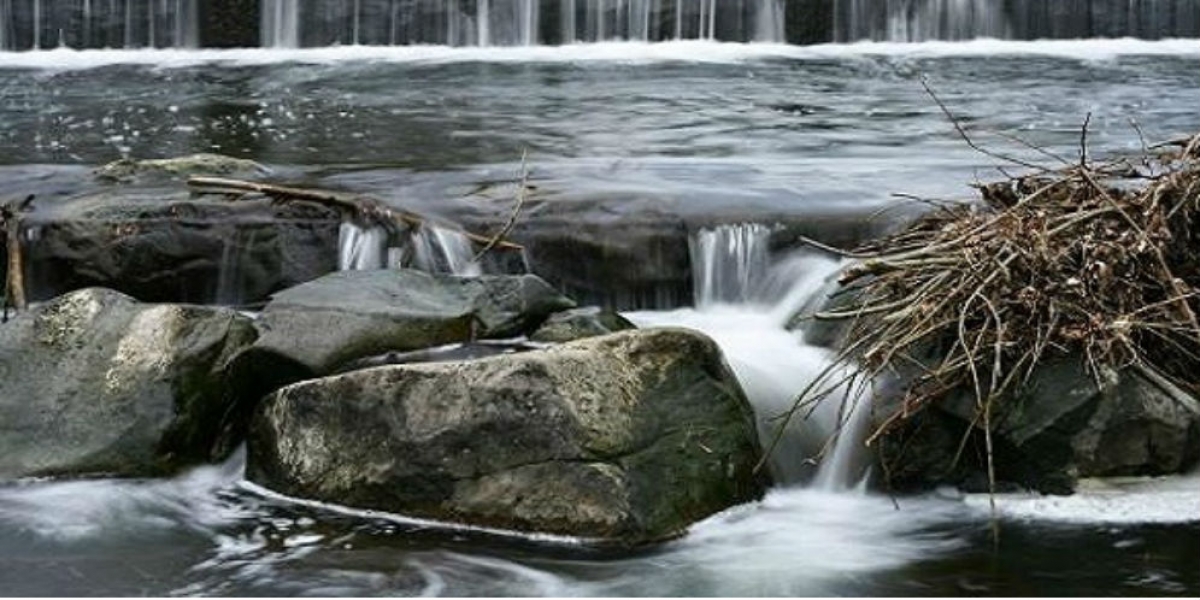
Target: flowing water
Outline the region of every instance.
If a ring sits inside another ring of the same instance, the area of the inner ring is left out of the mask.
[[[281,178],[358,190],[422,211],[505,198],[524,149],[538,197],[585,204],[599,197],[630,200],[597,210],[635,213],[666,205],[690,223],[695,303],[629,315],[641,323],[696,327],[717,339],[757,408],[763,439],[773,439],[794,395],[827,366],[830,356],[785,325],[818,298],[837,262],[823,254],[776,247],[774,215],[843,214],[856,219],[894,219],[909,206],[895,192],[938,198],[967,198],[971,182],[1000,176],[995,161],[966,147],[918,83],[923,74],[977,140],[1025,159],[1054,161],[991,132],[1020,136],[1069,162],[1078,160],[1081,123],[1091,112],[1090,153],[1139,151],[1143,143],[1200,130],[1200,42],[1193,40],[1016,42],[827,45],[811,47],[704,42],[575,44],[564,48],[343,47],[290,50],[168,50],[0,52],[0,196],[36,192],[49,201],[88,188],[87,166],[124,156],[153,157],[214,150],[267,162]],[[737,595],[1200,594],[1200,477],[1093,484],[1074,498],[1001,497],[1002,539],[998,549],[990,542],[987,500],[948,492],[895,499],[861,489],[869,467],[855,442],[856,413],[833,408],[787,423],[771,466],[781,483],[762,500],[707,519],[678,541],[633,555],[608,553],[569,542],[520,538],[284,500],[241,480],[241,458],[164,481],[36,481],[0,486],[0,589],[9,594]],[[412,245],[397,245],[386,232],[345,224],[339,266],[368,269],[407,259],[446,272],[471,273],[470,253],[454,230],[425,229]],[[833,391],[854,400],[857,388]]]

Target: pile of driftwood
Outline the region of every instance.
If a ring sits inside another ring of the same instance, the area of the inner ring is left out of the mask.
[[[856,367],[858,377],[900,374],[904,383],[901,400],[889,414],[879,415],[870,443],[927,408],[966,388],[977,400],[977,424],[987,431],[997,407],[1028,381],[1037,366],[1053,356],[1079,356],[1097,379],[1104,370],[1143,369],[1159,374],[1184,389],[1195,392],[1200,363],[1200,139],[1199,135],[1151,149],[1138,158],[1093,162],[1088,160],[980,187],[983,203],[939,208],[909,228],[852,254],[857,260],[843,271],[837,309],[814,317],[850,323],[838,365]],[[842,370],[831,369],[822,385],[814,385],[798,401],[797,407],[813,404],[845,381],[827,381]]]

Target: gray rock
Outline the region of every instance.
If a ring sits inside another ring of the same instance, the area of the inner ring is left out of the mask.
[[[140,159],[123,158],[97,168],[94,173],[98,179],[115,182],[126,183],[155,178],[172,178],[185,179],[191,176],[205,175],[210,176],[248,177],[261,176],[270,170],[255,161],[208,153],[200,153],[181,157],[161,159]]]
[[[329,208],[304,202],[273,203],[265,198],[231,201],[221,196],[192,197],[178,188],[120,187],[76,197],[32,214],[26,220],[26,269],[31,299],[45,300],[73,290],[96,286],[115,289],[144,301],[237,304],[258,304],[275,292],[336,270],[341,213]]]
[[[600,336],[636,328],[634,324],[615,312],[597,307],[585,307],[551,315],[539,329],[529,336],[532,341],[548,343],[563,343],[591,337]]]
[[[481,339],[500,339],[524,335],[536,329],[551,314],[575,306],[572,301],[553,290],[544,281],[533,275],[461,277],[401,269],[397,270],[351,271],[334,273],[276,294],[264,309],[258,322],[262,335],[248,356],[248,360],[261,360],[273,365],[283,362],[294,365],[309,376],[330,374],[351,361],[392,352],[401,352]]]
[[[1062,357],[1039,366],[1022,392],[996,403],[993,410],[994,455],[999,477],[1048,493],[1069,493],[1079,478],[1136,475],[1158,475],[1182,472],[1195,463],[1200,453],[1200,401],[1150,371],[1132,368],[1117,372],[1104,372],[1099,385],[1077,357]],[[980,429],[969,426],[977,421],[973,395],[964,391],[938,406],[933,413],[885,440],[885,456],[895,451],[893,473],[900,483],[957,483],[985,467],[986,454]],[[964,464],[951,464],[957,456]]]
[[[181,468],[210,460],[234,397],[223,372],[232,355],[252,342],[256,333],[248,319],[231,310],[183,305],[146,305],[111,290],[89,289],[69,294],[24,313],[0,328],[0,424],[0,480],[36,476],[83,475],[148,476],[170,474]]]
[[[634,330],[536,351],[474,361],[381,367],[295,384],[269,397],[254,418],[248,443],[248,478],[287,495],[452,522],[513,530],[571,535],[632,545],[679,535],[691,522],[762,495],[765,482],[753,470],[760,457],[752,411],[715,343],[703,335],[683,329]]]

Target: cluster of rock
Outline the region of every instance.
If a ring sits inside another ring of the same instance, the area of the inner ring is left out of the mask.
[[[455,277],[405,270],[336,273],[276,294],[256,319],[228,308],[177,304],[142,304],[121,293],[96,287],[72,292],[27,310],[0,329],[0,480],[73,476],[162,476],[192,465],[221,459],[244,440],[248,448],[247,478],[287,495],[484,527],[579,536],[622,544],[637,544],[678,535],[693,521],[762,495],[765,481],[754,472],[760,453],[748,402],[713,341],[685,329],[637,330],[613,315],[580,310],[536,276]],[[467,345],[517,336],[565,342],[483,358],[354,368],[367,359],[454,344]]]

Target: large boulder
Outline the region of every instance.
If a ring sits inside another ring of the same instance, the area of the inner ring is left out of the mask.
[[[180,305],[147,305],[111,290],[89,289],[72,293],[23,313],[0,327],[0,467],[0,480],[38,476],[81,475],[151,476],[169,474],[181,468],[213,459],[215,446],[233,402],[233,393],[223,372],[232,355],[252,342],[256,334],[250,320],[228,309]]]
[[[73,290],[96,286],[118,290],[144,301],[237,304],[260,304],[272,293],[336,270],[341,213],[324,206],[303,202],[274,203],[264,197],[230,201],[223,196],[192,196],[175,186],[165,188],[117,186],[59,202],[26,218],[26,270],[31,299],[48,299]]]
[[[1095,378],[1077,356],[1057,358],[1038,367],[1020,393],[996,402],[993,411],[993,452],[999,478],[1048,493],[1070,493],[1079,478],[1179,473],[1193,465],[1200,456],[1200,401],[1149,370],[1128,368],[1118,372],[1106,371]],[[963,391],[931,409],[907,427],[883,439],[885,456],[892,464],[888,470],[900,485],[950,483],[979,487],[987,455],[978,423],[974,396]]]
[[[676,329],[629,331],[541,350],[474,361],[381,367],[295,384],[268,397],[253,420],[248,445],[248,479],[290,496],[477,526],[587,537],[633,545],[678,535],[692,522],[728,507],[760,497],[765,482],[754,471],[760,456],[751,408],[716,345],[700,333]]]

